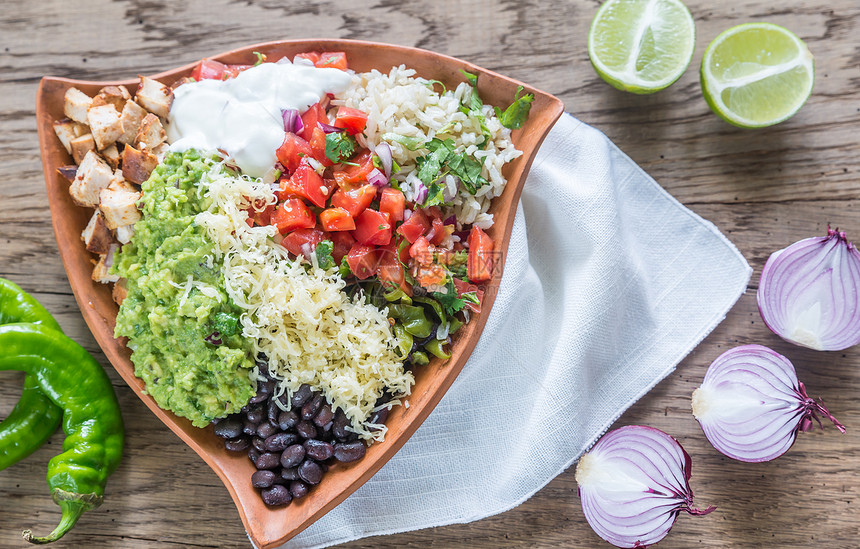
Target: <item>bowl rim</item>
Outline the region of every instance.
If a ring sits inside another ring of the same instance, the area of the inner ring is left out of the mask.
[[[89,328],[111,364],[133,391],[157,417],[199,455],[222,480],[236,506],[245,529],[254,544],[262,549],[276,547],[296,535],[344,500],[382,467],[406,442],[440,401],[466,363],[479,338],[494,303],[496,292],[487,292],[481,313],[467,325],[448,361],[437,360],[424,368],[435,370],[424,375],[438,382],[432,393],[419,395],[424,403],[417,412],[411,405],[406,427],[395,437],[387,437],[384,443],[372,445],[367,451],[379,454],[368,462],[368,456],[345,468],[362,472],[323,504],[306,510],[307,496],[299,503],[305,511],[298,520],[276,521],[289,526],[272,525],[252,511],[263,502],[244,502],[226,465],[238,460],[249,463],[245,456],[214,456],[211,445],[193,435],[210,429],[193,428],[189,421],[157,406],[152,398],[144,392],[143,382],[136,377],[125,342],[113,338],[114,318],[99,309],[98,291],[85,268],[81,270],[81,255],[91,256],[70,226],[74,225],[67,215],[70,199],[50,159],[58,152],[67,156],[50,125],[58,118],[50,114],[50,101],[56,101],[57,94],[71,86],[98,87],[109,85],[135,85],[139,80],[91,81],[45,76],[41,81],[37,93],[36,112],[40,149],[53,226],[61,258],[78,305]],[[540,123],[526,124],[523,130],[514,130],[514,136],[522,136],[527,127],[532,145],[519,159],[519,177],[516,182],[509,180],[503,194],[493,200],[509,202],[501,235],[496,234],[497,250],[506,254],[517,205],[531,164],[541,143],[565,109],[561,100],[534,87],[457,58],[419,48],[359,40],[333,39],[303,39],[262,42],[220,53],[206,58],[228,62],[256,51],[288,50],[292,52],[353,50],[397,52],[407,66],[412,58],[431,61],[440,68],[458,68],[478,75],[478,89],[487,88],[487,80],[493,85],[521,86],[529,93],[535,94],[536,103],[542,106]],[[149,76],[159,80],[189,72],[200,60]],[[494,270],[492,283],[499,285],[504,267],[502,260]],[[292,515],[294,504],[279,510]],[[219,439],[216,443],[222,453],[228,454]],[[417,395],[414,386],[411,401]]]

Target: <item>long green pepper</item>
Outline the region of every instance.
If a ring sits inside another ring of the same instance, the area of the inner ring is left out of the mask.
[[[43,445],[59,426],[63,411],[43,394],[34,377],[28,375],[25,379],[24,387],[19,401],[10,413],[0,424],[0,471],[27,457]],[[0,278],[0,325],[4,324],[26,322],[43,325],[61,332],[60,326],[50,314],[41,304],[15,284],[8,280]]]
[[[103,500],[106,480],[120,462],[124,437],[124,430],[117,400],[109,379],[99,363],[81,346],[53,329],[30,323],[0,325],[0,370],[22,370],[36,379],[42,392],[56,405],[63,409],[63,426],[66,436],[63,445],[63,453],[54,457],[49,463],[47,479],[54,500],[62,510],[61,521],[52,533],[44,537],[34,537],[28,529],[23,532],[24,539],[33,543],[48,543],[59,539],[73,527],[82,513],[99,506]]]

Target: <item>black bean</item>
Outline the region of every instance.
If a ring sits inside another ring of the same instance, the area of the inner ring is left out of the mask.
[[[327,442],[312,439],[305,441],[303,446],[305,450],[306,455],[311,458],[318,461],[323,461],[331,457],[334,453],[334,447]]]
[[[254,448],[251,448],[248,453],[248,456],[251,461],[256,465],[257,461],[259,458],[261,454],[262,453]]]
[[[265,445],[265,439],[264,439],[255,435],[252,439],[252,446],[256,449],[261,453],[265,453],[267,451]]]
[[[220,437],[226,439],[234,439],[238,437],[242,434],[243,424],[243,420],[239,414],[233,414],[225,418],[214,427],[215,434]]]
[[[273,391],[274,387],[274,382],[270,380],[264,381],[258,381],[257,388],[257,393],[251,400],[250,398],[249,404],[261,403],[267,400],[270,396]]]
[[[285,486],[279,485],[275,485],[270,488],[264,489],[261,492],[262,501],[267,505],[274,506],[287,505],[292,499],[289,491]]]
[[[243,426],[243,433],[249,435],[255,435],[257,430],[258,424],[250,421],[246,418],[245,418]]]
[[[277,425],[278,423],[278,418],[282,410],[279,408],[275,399],[270,399],[267,404],[267,418],[270,423]]]
[[[316,428],[311,421],[300,421],[296,426],[296,430],[300,436],[306,439],[311,439],[317,437],[317,432]]]
[[[274,452],[281,452],[283,451],[297,440],[297,435],[290,433],[277,433],[265,439],[265,447],[267,451]]]
[[[308,384],[303,384],[293,395],[291,401],[291,405],[296,408],[301,407],[309,400],[313,397],[313,392]]]
[[[251,483],[256,488],[267,488],[273,485],[277,475],[272,470],[257,470],[251,477]]]
[[[303,405],[301,411],[301,417],[305,420],[310,420],[316,416],[325,401],[324,397],[321,393],[317,393],[314,397]]]
[[[390,410],[387,406],[374,412],[370,417],[367,423],[380,424],[384,424],[388,417]]]
[[[334,444],[334,456],[338,461],[346,463],[355,461],[360,459],[366,454],[366,448],[363,442],[359,441]]]
[[[274,469],[279,465],[280,461],[280,454],[274,453],[266,452],[268,453],[262,453],[256,461],[255,466],[256,464],[257,469],[265,469],[269,470]]]
[[[309,484],[314,485],[318,484],[321,480],[323,475],[323,471],[319,464],[311,460],[305,460],[298,468],[298,474],[300,478]]]
[[[227,440],[225,443],[225,446],[228,451],[238,452],[246,450],[249,448],[250,444],[249,438],[246,436],[241,436],[236,438]]]
[[[267,421],[264,421],[258,426],[257,433],[260,437],[265,439],[269,437],[278,432],[278,427],[272,424]]]
[[[316,415],[313,419],[314,424],[320,427],[324,427],[328,423],[332,422],[334,414],[331,407],[328,403],[324,403]]]
[[[296,480],[299,478],[298,474],[297,467],[287,468],[281,469],[280,476],[285,481],[289,481]]]
[[[281,411],[278,417],[277,423],[280,429],[284,431],[287,431],[293,428],[297,425],[299,421],[299,417],[295,412],[291,411]]]
[[[294,444],[286,448],[281,455],[280,462],[285,469],[294,467],[301,463],[304,458],[306,453],[304,447],[299,444]]]
[[[350,421],[345,414],[342,409],[338,409],[334,416],[332,430],[335,437],[339,440],[346,440],[351,433],[345,428],[350,425]]]
[[[333,423],[333,421],[328,422],[319,428],[323,431],[323,433],[330,434],[332,429]],[[331,436],[330,436],[326,438],[331,438]]]
[[[295,480],[289,483],[289,490],[291,494],[294,499],[298,499],[303,497],[307,494],[309,489],[306,484],[297,480]]]

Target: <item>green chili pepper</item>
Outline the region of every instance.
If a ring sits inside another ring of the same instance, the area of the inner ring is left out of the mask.
[[[449,334],[453,334],[454,333],[463,326],[463,322],[457,318],[453,317],[450,322],[449,329]]]
[[[12,411],[0,424],[0,471],[27,457],[43,445],[48,438],[55,432],[60,422],[62,411],[41,392],[35,379],[28,375],[25,380],[21,397]],[[61,331],[60,326],[45,308],[17,285],[8,280],[0,278],[0,324],[23,322],[31,322]]]
[[[426,353],[421,351],[417,351],[411,354],[411,363],[415,365],[425,365],[429,363],[429,359]]]
[[[401,324],[395,324],[393,329],[397,342],[397,348],[400,352],[400,356],[405,358],[408,355],[412,348],[414,339],[412,334],[408,333]]]
[[[424,345],[424,349],[426,350],[435,356],[441,358],[445,360],[449,359],[451,355],[445,351],[443,346],[447,340],[432,339]]]
[[[0,370],[22,370],[37,379],[42,392],[63,410],[63,428],[66,434],[62,453],[49,462],[47,478],[54,500],[62,510],[62,520],[52,533],[45,537],[34,537],[29,529],[23,532],[24,539],[33,543],[48,543],[59,539],[72,528],[83,512],[97,507],[102,503],[106,480],[119,464],[124,437],[123,424],[117,400],[109,379],[99,363],[82,347],[56,330],[30,323],[0,325]]]
[[[384,297],[389,303],[394,302],[398,302],[410,305],[412,304],[412,300],[401,288],[396,288],[396,289],[389,291],[384,294]]]
[[[414,301],[428,305],[435,313],[441,324],[446,324],[446,316],[442,308],[441,304],[437,301],[431,298],[423,297],[415,297]]]
[[[388,306],[390,316],[401,322],[407,332],[420,339],[427,338],[430,334],[434,325],[426,318],[423,307],[401,304],[392,304]]]

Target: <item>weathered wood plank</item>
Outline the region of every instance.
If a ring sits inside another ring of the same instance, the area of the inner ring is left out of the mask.
[[[668,190],[724,231],[756,269],[748,292],[719,327],[663,382],[622,417],[618,424],[649,424],[674,434],[694,459],[692,484],[701,505],[716,504],[719,511],[699,519],[682,516],[661,548],[703,547],[856,547],[860,438],[851,426],[860,423],[858,350],[823,354],[792,347],[770,334],[760,321],[754,295],[761,267],[770,253],[804,237],[822,234],[828,221],[860,236],[858,172],[860,115],[860,45],[860,6],[853,0],[793,0],[769,4],[748,0],[730,0],[716,5],[699,0],[688,2],[697,23],[698,40],[692,66],[675,86],[655,96],[632,96],[607,87],[591,70],[585,50],[587,29],[599,2],[553,2],[501,0],[414,2],[383,0],[289,3],[277,2],[98,0],[83,3],[53,1],[8,3],[0,13],[0,190],[0,276],[12,278],[39,298],[57,317],[66,332],[107,364],[84,324],[59,261],[44,192],[33,113],[35,91],[43,74],[104,81],[152,73],[249,43],[278,39],[326,36],[375,40],[422,47],[461,57],[535,85],[562,97],[571,113],[604,131]],[[239,517],[222,484],[198,457],[155,419],[108,365],[129,431],[124,461],[109,483],[105,506],[85,516],[73,534],[56,547],[248,547]],[[690,412],[689,398],[711,360],[730,346],[755,342],[769,345],[791,358],[813,395],[825,397],[832,412],[850,428],[845,436],[832,429],[804,433],[789,454],[770,464],[741,464],[724,458],[708,446]],[[816,57],[816,88],[808,104],[790,122],[754,133],[729,127],[710,113],[701,96],[696,69],[709,40],[728,27],[755,19],[784,24],[806,40]],[[355,542],[347,547],[604,547],[583,520],[572,471],[567,471],[519,508],[483,521]],[[21,547],[20,528],[51,529],[59,515],[45,486],[45,466],[62,444],[59,433],[30,459],[0,473],[0,490],[8,500],[0,513],[0,547]],[[0,416],[10,410],[19,392],[20,374],[0,374]]]

